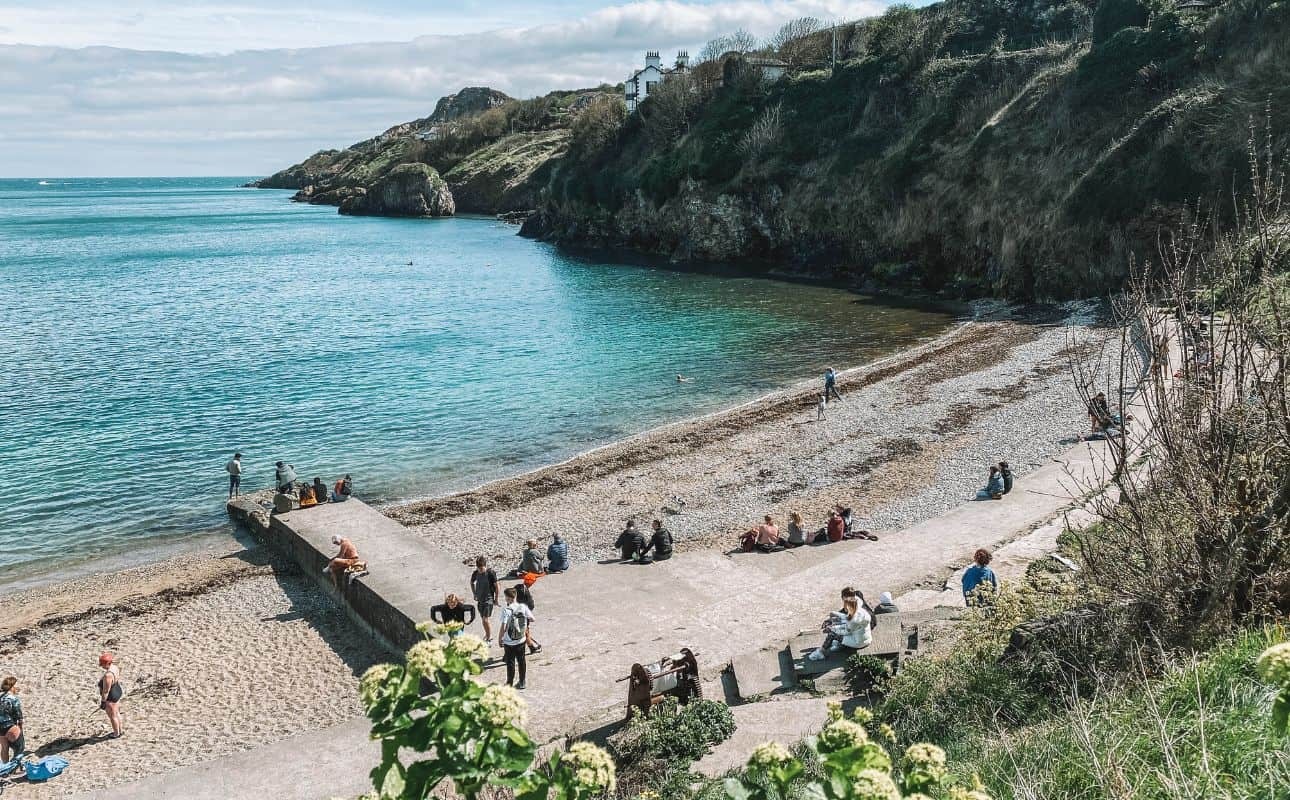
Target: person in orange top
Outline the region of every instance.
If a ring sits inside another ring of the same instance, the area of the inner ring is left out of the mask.
[[[308,485],[303,485],[299,491],[299,503],[301,508],[305,508],[315,506],[318,502],[314,494],[312,487]]]
[[[350,567],[360,562],[355,545],[348,539],[340,536],[332,536],[332,543],[338,546],[339,550],[337,555],[331,559],[324,570],[324,574],[331,574],[336,581]]]

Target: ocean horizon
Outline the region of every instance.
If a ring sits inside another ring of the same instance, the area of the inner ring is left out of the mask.
[[[646,430],[737,404],[835,367],[864,363],[939,333],[953,321],[946,313],[886,306],[841,290],[748,277],[711,275],[606,262],[519,237],[515,227],[490,218],[402,219],[338,216],[332,207],[290,203],[289,192],[239,188],[249,177],[0,179],[0,271],[8,290],[0,300],[0,323],[9,334],[10,350],[0,377],[0,470],[11,479],[0,559],[0,584],[89,560],[114,558],[228,528],[224,464],[234,451],[243,452],[245,491],[269,486],[276,459],[291,461],[302,479],[353,474],[359,496],[377,504],[443,494],[525,471]]]

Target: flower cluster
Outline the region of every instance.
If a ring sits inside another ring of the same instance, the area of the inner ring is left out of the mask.
[[[877,769],[864,769],[857,774],[852,786],[855,800],[901,800],[901,792],[888,773]]]
[[[905,753],[905,758],[908,763],[922,766],[938,768],[943,771],[946,766],[946,754],[940,747],[927,743],[918,743],[910,746]]]
[[[1290,642],[1284,642],[1273,646],[1264,651],[1258,658],[1256,663],[1259,673],[1266,682],[1282,687],[1290,687]]]
[[[946,756],[942,749],[932,744],[919,743],[910,746],[904,753],[905,768],[904,772],[907,788],[929,789],[940,784],[947,775]]]
[[[977,789],[967,789],[960,787],[955,787],[950,790],[950,800],[992,800],[989,794],[984,791]]]
[[[433,678],[438,670],[444,667],[447,659],[443,642],[436,640],[420,641],[407,651],[406,660],[408,669],[413,673],[426,677]]]
[[[454,652],[468,659],[477,660],[488,658],[489,646],[484,640],[472,634],[463,634],[451,640],[450,647]]]
[[[868,742],[868,736],[864,728],[858,723],[845,719],[836,719],[825,726],[818,737],[819,749],[823,752],[833,752],[862,746]]]
[[[374,706],[385,683],[391,674],[398,668],[394,664],[382,663],[373,666],[365,672],[360,681],[360,699],[366,709]]]
[[[588,742],[575,742],[562,757],[562,762],[572,769],[575,781],[582,788],[595,793],[605,792],[612,793],[616,787],[616,774],[614,762],[606,751]]]
[[[752,753],[748,762],[749,766],[766,769],[772,768],[790,760],[791,756],[788,750],[782,745],[777,742],[769,741],[757,746]]]
[[[491,726],[524,725],[527,709],[527,704],[512,687],[493,684],[486,687],[479,701],[480,707]]]
[[[640,792],[637,796],[636,800],[661,800],[661,795],[656,791],[647,789]]]

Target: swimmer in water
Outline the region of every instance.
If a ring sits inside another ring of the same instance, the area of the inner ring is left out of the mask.
[[[676,374],[676,382],[679,383],[689,382],[691,379],[684,376],[680,374]]]

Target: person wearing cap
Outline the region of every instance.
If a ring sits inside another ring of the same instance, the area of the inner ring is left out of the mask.
[[[123,734],[123,723],[120,706],[124,692],[120,681],[119,670],[115,663],[114,654],[104,651],[99,658],[99,666],[103,671],[98,684],[100,699],[100,708],[106,712],[112,728],[111,739],[120,738]]]
[[[339,548],[337,555],[330,560],[324,569],[323,574],[332,576],[334,580],[339,581],[340,576],[349,568],[359,563],[359,558],[356,548],[352,542],[346,538],[335,534],[332,538],[332,543]]]
[[[872,612],[876,614],[898,613],[899,609],[895,603],[891,592],[882,592],[879,598],[879,602]]]

